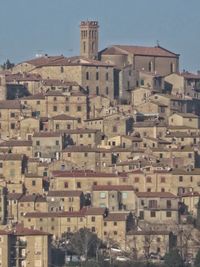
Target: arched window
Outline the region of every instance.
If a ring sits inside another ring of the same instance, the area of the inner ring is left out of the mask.
[[[92,52],[94,52],[95,48],[95,42],[92,42]]]
[[[175,67],[174,63],[171,63],[170,66],[170,72],[173,73],[175,72]]]
[[[84,40],[83,45],[83,50],[85,54],[86,51],[86,42]]]
[[[152,72],[153,70],[153,63],[154,62],[150,61],[148,67],[149,72]]]

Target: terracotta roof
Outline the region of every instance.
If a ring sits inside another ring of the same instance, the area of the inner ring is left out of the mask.
[[[92,215],[101,215],[105,214],[106,209],[105,208],[95,207],[91,207],[87,209],[86,209],[85,213],[86,217],[88,214],[89,216]]]
[[[42,79],[42,78],[39,74],[29,73],[17,73],[15,74],[10,74],[6,75],[6,81],[10,83],[17,81],[17,82],[24,81],[22,82],[27,81],[41,81]]]
[[[8,193],[7,198],[9,200],[18,200],[24,195],[21,193]]]
[[[19,99],[20,101],[23,100],[44,100],[45,99],[45,95],[41,93],[37,93],[39,94],[30,95]]]
[[[82,210],[75,212],[29,212],[24,215],[24,217],[33,218],[51,218],[64,217],[68,218],[66,217],[84,217],[85,213],[85,209],[82,209]]]
[[[122,175],[119,175],[111,173],[99,172],[95,172],[88,170],[84,171],[52,171],[52,176],[55,177],[79,177],[77,178],[84,177],[82,178],[87,177],[87,178],[94,177],[99,177],[104,178],[102,177],[108,178],[106,177],[113,178],[119,177]]]
[[[62,92],[58,91],[55,91],[51,90],[53,91],[49,91],[44,95],[47,96],[59,96],[66,97]]]
[[[75,56],[73,57],[65,58],[63,57],[62,59],[52,62],[54,61],[49,62],[43,65],[48,66],[91,66],[108,67],[113,67],[113,64],[105,63],[104,62],[91,59],[86,58],[79,56]]]
[[[191,73],[187,71],[183,72],[182,71],[181,76],[183,76],[185,79],[189,79],[200,80],[200,74]]]
[[[62,153],[71,152],[93,152],[93,153],[97,152],[101,153],[99,152],[106,153],[111,153],[113,152],[109,149],[101,148],[86,146],[79,146],[71,145],[73,146],[69,146],[65,148],[62,152]]]
[[[137,197],[140,198],[177,198],[177,196],[169,192],[136,192]]]
[[[134,189],[132,185],[94,185],[92,188],[93,191],[133,191]]]
[[[74,190],[72,191],[49,191],[47,197],[80,197],[82,195],[82,191],[78,191]]]
[[[71,134],[84,134],[93,133],[100,132],[100,130],[98,129],[80,128],[77,128],[73,130],[63,130],[59,131],[62,133]]]
[[[34,133],[33,137],[39,138],[37,137],[41,138],[54,137],[59,137],[62,135],[58,132],[48,132],[44,131],[46,132],[40,132]]]
[[[26,140],[10,140],[0,143],[0,147],[11,147],[26,146],[32,146],[32,141]]]
[[[104,218],[104,221],[126,221],[126,219],[128,215],[128,213],[109,213],[107,217]]]
[[[22,63],[27,63],[32,65],[36,67],[38,67],[48,64],[55,62],[58,60],[62,59],[63,58],[65,57],[61,55],[62,56],[46,56],[35,58],[24,62]]]
[[[181,116],[184,118],[198,118],[198,116],[192,113],[174,113]]]
[[[28,228],[26,228],[21,225],[16,225],[12,232],[12,234],[19,236],[28,236],[37,235],[35,236],[42,235],[49,235],[51,234],[42,231]]]
[[[0,235],[8,235],[12,233],[9,231],[4,230],[0,230]]]
[[[61,114],[51,117],[52,120],[78,120],[78,118],[66,115],[67,114]]]
[[[19,109],[21,108],[20,101],[18,100],[3,100],[5,101],[0,101],[0,109]]]
[[[35,201],[37,197],[36,195],[24,195],[20,198],[19,202],[35,202]]]
[[[78,86],[78,83],[77,82],[67,81],[55,79],[44,79],[42,82],[43,85],[48,86]]]
[[[4,161],[12,160],[21,161],[23,159],[23,155],[19,154],[16,154],[8,153],[6,154],[0,154],[0,160],[6,160]]]
[[[103,54],[108,54],[108,55],[113,52],[114,55],[117,49],[118,53],[121,51],[121,53],[127,54],[130,53],[136,55],[151,56],[170,57],[178,57],[179,55],[172,52],[164,48],[159,46],[153,47],[136,46],[124,45],[115,45],[111,47],[112,49],[113,50],[109,50],[110,48],[105,49],[103,52]]]

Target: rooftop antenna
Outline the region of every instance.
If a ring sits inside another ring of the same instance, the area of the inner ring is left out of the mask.
[[[157,43],[157,47],[161,46],[160,45],[160,43],[158,39],[156,42]]]

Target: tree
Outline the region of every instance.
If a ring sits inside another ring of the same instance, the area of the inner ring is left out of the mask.
[[[176,248],[175,250],[171,250],[170,252],[165,255],[164,260],[165,267],[182,267],[184,266],[183,261],[179,252]]]
[[[80,230],[70,235],[67,243],[66,248],[74,253],[79,256],[84,258],[85,261],[89,260],[88,259],[88,257],[98,257],[98,252],[101,242],[98,238],[96,234],[92,233],[89,229],[85,228],[81,228]]]
[[[200,229],[200,197],[197,205],[197,214],[196,225],[197,229]]]
[[[196,255],[196,257],[194,263],[194,267],[200,267],[200,249]]]
[[[13,68],[15,65],[13,62],[12,64],[8,58],[5,63],[3,63],[2,67],[4,70],[8,70]]]

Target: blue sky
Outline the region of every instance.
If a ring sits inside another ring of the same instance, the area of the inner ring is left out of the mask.
[[[155,46],[158,39],[160,45],[181,55],[180,69],[185,69],[194,71],[200,68],[200,0],[97,0],[0,0],[0,61],[1,63],[8,58],[16,63],[28,59],[33,58],[38,51],[45,53],[56,55],[63,54],[67,56],[75,55],[79,55],[79,24],[81,20],[90,19],[98,20],[100,25],[100,49],[113,44],[121,44]]]

